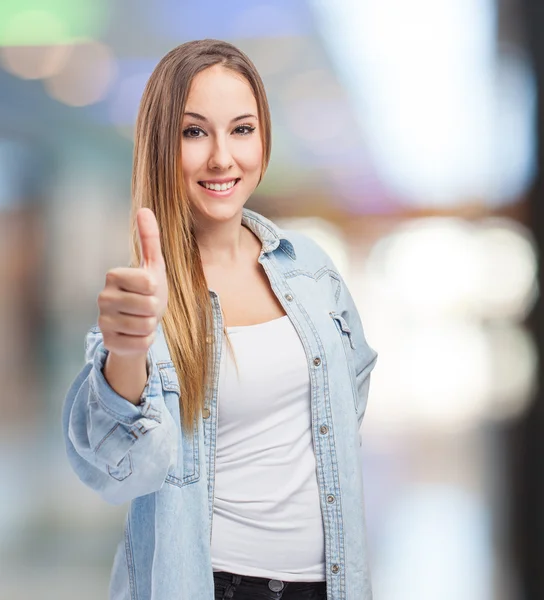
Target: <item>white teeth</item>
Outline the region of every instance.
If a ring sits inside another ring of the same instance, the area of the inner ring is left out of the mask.
[[[229,181],[231,182],[221,184],[215,183],[211,183],[203,182],[204,187],[211,190],[216,191],[225,191],[231,188],[235,185],[236,181],[236,180]]]

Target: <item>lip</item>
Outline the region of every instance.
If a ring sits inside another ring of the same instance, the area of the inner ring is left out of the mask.
[[[240,181],[240,178],[226,178],[221,179],[203,180],[207,183],[217,183],[221,184],[230,182],[234,179],[236,182],[232,187],[224,191],[220,191],[212,190],[208,189],[199,183],[199,186],[204,192],[213,197],[218,197],[223,198],[231,196],[234,192],[237,186]]]
[[[217,183],[221,184],[223,183],[227,183],[234,180],[238,180],[241,178],[235,177],[229,177],[225,178],[217,178],[206,180],[202,180],[198,182],[201,183]]]

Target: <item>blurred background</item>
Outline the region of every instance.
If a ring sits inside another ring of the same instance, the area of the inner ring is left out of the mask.
[[[536,0],[162,0],[1,0],[0,7],[0,378],[0,600],[94,600],[106,598],[111,566],[126,507],[110,507],[82,485],[66,463],[59,414],[67,388],[83,365],[83,338],[97,316],[96,298],[109,268],[128,264],[130,187],[133,129],[141,92],[154,66],[168,50],[187,40],[210,37],[232,41],[252,58],[266,83],[273,117],[273,152],[269,172],[247,207],[312,236],[330,253],[354,294],[371,344],[379,353],[362,435],[367,514],[375,600],[536,600],[544,598],[544,476],[544,409],[539,378],[544,330],[539,295],[537,243],[543,232],[539,109],[543,104],[537,92],[544,73],[544,5]]]

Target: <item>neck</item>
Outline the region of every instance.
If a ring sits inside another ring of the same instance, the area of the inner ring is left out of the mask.
[[[196,224],[195,235],[199,249],[203,267],[213,267],[230,268],[238,266],[247,259],[248,252],[254,245],[254,235],[241,224],[242,214],[240,213],[233,218],[222,222],[201,220]]]

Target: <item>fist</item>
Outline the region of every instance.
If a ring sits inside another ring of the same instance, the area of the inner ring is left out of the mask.
[[[103,335],[104,346],[110,352],[119,356],[146,355],[155,337],[157,327],[167,307],[168,289],[164,258],[162,252],[158,225],[154,214],[149,208],[141,208],[136,216],[141,249],[142,263],[139,268],[115,268],[107,272],[105,286],[98,296],[99,317],[98,324]]]

